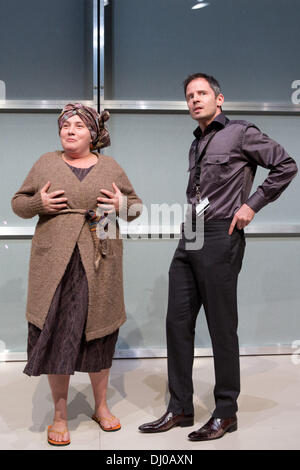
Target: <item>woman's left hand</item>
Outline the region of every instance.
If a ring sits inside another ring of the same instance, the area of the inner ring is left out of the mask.
[[[120,190],[114,182],[113,181],[112,185],[115,192],[114,193],[110,191],[101,188],[101,192],[108,196],[106,197],[108,198],[102,197],[98,197],[97,200],[98,201],[97,205],[107,213],[111,213],[115,211],[118,212],[121,207],[122,203],[123,195]]]

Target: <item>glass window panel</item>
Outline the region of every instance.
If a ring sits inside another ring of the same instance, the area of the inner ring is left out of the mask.
[[[6,100],[93,100],[93,0],[53,0],[49,2],[37,0],[0,0],[0,42],[1,46],[0,63],[0,80],[6,84]]]
[[[11,199],[14,194],[20,187],[35,161],[43,154],[61,148],[58,132],[57,119],[59,113],[0,113],[0,140],[1,144],[0,149],[1,173],[0,180],[0,227],[7,227],[11,226],[18,227],[35,225],[36,219],[23,219],[14,214],[11,208]]]
[[[121,113],[112,115],[108,123],[111,134],[112,145],[103,151],[107,154],[112,155],[121,165],[125,170],[150,213],[152,204],[163,204],[186,203],[186,197],[185,193],[188,180],[188,151],[193,138],[193,131],[198,125],[186,114],[131,114]],[[300,155],[298,138],[299,116],[240,116],[227,113],[230,119],[244,119],[254,123],[264,132],[284,146],[300,167]],[[300,223],[298,204],[300,197],[300,187],[297,176],[279,199],[263,208],[255,217],[253,223]],[[251,193],[252,194],[268,175],[268,170],[259,167],[254,182]]]
[[[300,323],[299,312],[300,295],[298,284],[300,273],[299,257],[300,253],[300,239],[279,239],[267,238],[265,239],[247,239],[247,245],[243,268],[240,275],[238,290],[239,316],[239,329],[240,347],[246,347],[283,345],[291,346],[293,341],[299,340]],[[124,244],[124,280],[127,321],[121,328],[118,343],[118,350],[166,348],[165,327],[165,320],[167,309],[168,285],[168,270],[177,244],[176,240],[126,240]],[[27,325],[25,314],[27,291],[27,278],[30,248],[30,240],[0,240],[0,257],[1,265],[6,267],[0,271],[0,339],[2,347],[13,352],[26,351]],[[200,348],[211,347],[210,341],[203,309],[201,309],[197,322],[195,346]]]
[[[299,286],[300,268],[300,238],[266,238],[260,239],[248,238],[243,266],[240,276],[238,290],[239,314],[239,334],[241,346],[264,346],[280,344],[291,346],[294,340],[300,340],[300,318],[299,314],[300,296]]]
[[[168,115],[164,114],[129,114],[112,114],[108,124],[111,135],[112,145],[103,151],[105,154],[112,155],[126,171],[134,187],[151,213],[151,204],[171,204],[178,203],[183,206],[186,202],[185,192],[188,179],[187,165],[188,151],[196,124],[187,114]],[[9,226],[33,226],[36,221],[18,218],[11,210],[11,198],[21,185],[34,162],[44,153],[61,148],[57,127],[58,113],[0,113],[0,139],[1,143],[0,156],[2,164],[0,210],[0,227]],[[238,116],[227,114],[233,119],[242,118],[253,122],[271,137],[281,143],[300,165],[298,138],[299,117],[295,116]],[[300,188],[296,178],[278,200],[268,205],[256,215],[253,223],[299,223],[298,201],[300,197]],[[267,170],[259,168],[251,192],[267,177]]]
[[[298,286],[300,274],[300,239],[247,238],[247,243],[243,266],[239,279],[238,294],[240,347],[268,346],[280,344],[290,346],[294,340],[299,340],[300,322],[299,312],[300,294]],[[120,331],[118,349],[143,348],[166,348],[165,325],[168,295],[168,269],[178,242],[173,240],[141,240],[124,242],[124,281],[126,308],[128,319]],[[201,309],[197,322],[195,346],[200,348],[211,347],[204,311]]]
[[[184,100],[182,82],[187,75],[196,72],[204,72],[215,76],[221,82],[227,101],[280,102],[291,102],[291,97],[294,90],[290,87],[293,81],[299,79],[298,56],[298,46],[300,39],[299,21],[300,5],[297,0],[225,0],[211,0],[203,2],[204,8],[191,9],[201,4],[195,0],[109,0],[105,10],[105,98],[117,100]]]
[[[23,352],[27,350],[27,324],[25,316],[27,293],[27,284],[31,241],[27,240],[0,240],[0,264],[1,266],[0,275],[0,351],[6,349],[12,352]]]

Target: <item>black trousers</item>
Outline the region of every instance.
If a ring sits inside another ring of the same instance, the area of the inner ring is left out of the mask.
[[[238,323],[237,300],[237,283],[245,248],[245,239],[243,230],[235,229],[232,235],[227,234],[232,218],[222,220],[212,220],[205,223],[204,232],[204,243],[202,248],[197,250],[187,250],[184,237],[180,240],[172,261],[169,272],[169,294],[167,320],[168,375],[170,396],[168,410],[177,413],[194,414],[192,373],[194,354],[194,348],[195,328],[197,316],[203,304],[213,349],[215,374],[215,383],[214,394],[216,406],[213,413],[214,417],[225,418],[233,416],[237,410],[237,400],[240,390],[239,347],[237,332]]]

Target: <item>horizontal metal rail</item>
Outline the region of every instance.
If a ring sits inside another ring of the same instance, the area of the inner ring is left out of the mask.
[[[139,112],[143,111],[158,112],[188,112],[186,101],[175,101],[131,100],[101,100],[101,108],[113,111],[134,111]],[[226,112],[248,113],[281,114],[292,114],[300,115],[300,105],[294,105],[289,102],[245,102],[225,101],[222,109]],[[0,111],[24,110],[47,111],[59,110],[70,101],[63,100],[0,100]],[[95,97],[93,101],[81,100],[83,104],[96,107],[97,103],[96,99],[97,87],[98,86],[94,85],[94,95]]]
[[[122,238],[127,239],[178,239],[181,235],[181,230],[180,225],[172,226],[149,226],[128,224],[128,226],[124,225],[120,225],[121,234]],[[294,237],[300,237],[300,224],[278,223],[258,223],[256,224],[252,224],[245,228],[245,235],[248,237],[266,237],[270,236],[283,237],[287,236]],[[0,239],[32,239],[36,227],[30,226],[28,227],[0,227]]]
[[[153,347],[151,348],[136,348],[120,349],[116,348],[114,359],[131,359],[154,358],[167,358],[167,348]],[[284,344],[272,344],[274,345],[262,346],[250,346],[240,347],[240,356],[279,355],[291,355],[295,354],[295,350],[292,346]],[[6,349],[0,352],[0,362],[21,361],[27,361],[27,352],[16,352]],[[194,357],[213,357],[213,353],[211,347],[204,347],[200,348],[196,347],[194,351]]]

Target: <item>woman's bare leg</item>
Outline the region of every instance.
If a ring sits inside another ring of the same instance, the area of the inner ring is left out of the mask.
[[[48,375],[48,379],[52,394],[54,405],[54,416],[52,428],[49,433],[49,437],[53,440],[61,442],[62,441],[66,441],[70,439],[70,436],[68,431],[63,434],[58,434],[68,429],[67,416],[67,401],[69,386],[70,379],[70,375]]]
[[[95,415],[99,418],[103,418],[103,425],[108,428],[117,426],[120,422],[118,418],[114,418],[108,407],[106,399],[108,382],[109,377],[110,369],[104,369],[99,372],[95,373],[89,373],[90,378],[93,390],[95,401]]]

